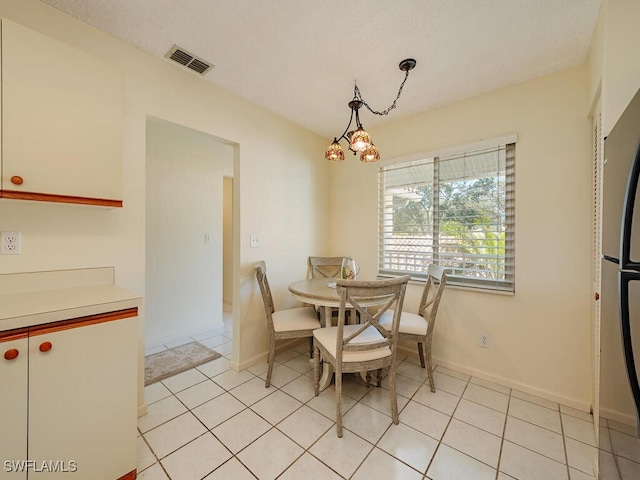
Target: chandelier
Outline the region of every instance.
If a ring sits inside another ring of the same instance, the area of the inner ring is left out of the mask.
[[[405,83],[411,70],[416,66],[416,60],[412,59],[406,59],[400,62],[399,67],[401,71],[405,72],[405,76],[399,88],[396,98],[390,107],[382,111],[374,111],[363,99],[357,84],[354,87],[354,97],[348,104],[351,110],[351,114],[349,122],[343,133],[340,137],[335,137],[332,143],[327,149],[325,153],[325,159],[332,161],[340,161],[344,160],[344,151],[339,142],[344,138],[349,144],[349,148],[355,156],[359,151],[361,161],[369,163],[375,162],[381,158],[378,150],[371,138],[364,128],[359,117],[359,110],[363,105],[372,113],[376,115],[386,115],[396,107],[396,103],[400,97]],[[349,130],[355,118],[355,130]]]

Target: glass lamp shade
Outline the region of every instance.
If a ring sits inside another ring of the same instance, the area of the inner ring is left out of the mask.
[[[371,163],[378,161],[380,158],[380,154],[376,146],[372,142],[369,147],[364,149],[361,153],[360,159],[362,162]]]
[[[350,146],[352,150],[360,152],[367,148],[372,144],[371,139],[368,133],[361,127],[360,127],[354,131],[350,139]]]
[[[353,129],[352,131],[349,131],[346,136],[347,136],[347,140],[349,141],[349,150],[354,153],[354,156],[357,152],[353,147],[351,143],[351,140],[354,133]]]
[[[345,157],[344,156],[344,152],[341,145],[334,139],[333,143],[328,147],[325,153],[325,159],[331,161],[343,161]]]

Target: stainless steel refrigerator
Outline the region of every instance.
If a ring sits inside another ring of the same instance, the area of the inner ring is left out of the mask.
[[[599,400],[600,426],[599,461],[600,479],[605,480],[640,480],[640,387],[638,378],[640,363],[640,204],[638,186],[640,171],[640,90],[632,100],[605,140],[602,200],[602,243],[603,257],[601,269],[600,314],[600,371]]]

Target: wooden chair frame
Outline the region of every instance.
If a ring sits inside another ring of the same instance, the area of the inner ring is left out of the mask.
[[[260,289],[264,305],[267,321],[267,329],[269,337],[268,368],[265,384],[266,389],[270,386],[273,368],[275,353],[275,345],[277,340],[300,338],[308,338],[312,339],[314,328],[308,329],[275,332],[274,326],[273,315],[275,312],[275,308],[266,272],[266,263],[262,261],[256,263],[255,267],[256,271],[256,276]],[[312,354],[312,341],[310,347],[310,357]],[[321,324],[318,323],[318,329]]]
[[[337,256],[333,257],[309,256],[308,259],[308,277],[313,279],[316,278],[342,278],[341,271],[344,257]],[[348,309],[348,323],[357,323],[356,313],[355,309]],[[338,314],[338,309],[334,308],[332,311],[332,318],[336,318]]]
[[[427,368],[429,382],[432,393],[436,391],[433,376],[433,369],[431,360],[432,350],[432,340],[436,317],[439,305],[447,280],[447,276],[444,267],[431,264],[428,268],[428,273],[427,280],[422,295],[418,311],[418,314],[427,320],[427,332],[423,335],[413,334],[399,331],[399,338],[403,340],[413,341],[417,342],[420,361],[422,368]],[[436,289],[435,282],[439,282]],[[432,291],[432,287],[435,288],[435,292]]]
[[[337,280],[337,286],[340,302],[337,327],[329,327],[337,330],[335,357],[314,335],[314,385],[315,395],[319,395],[320,358],[333,365],[335,371],[337,436],[342,438],[342,373],[348,373],[378,370],[378,387],[381,382],[381,368],[389,367],[389,381],[392,419],[394,424],[398,424],[398,414],[395,373],[399,322],[407,284],[411,277],[407,276],[386,280],[375,281]],[[370,351],[389,347],[389,355],[374,360],[343,362],[343,352]],[[344,323],[347,306],[356,310],[360,315],[361,324],[349,326],[351,332],[345,337],[344,333],[345,327]],[[381,335],[380,341],[365,343],[352,343],[353,340],[370,327],[374,327]],[[377,323],[381,315],[393,307],[394,312],[393,325],[390,332]],[[372,315],[366,307],[362,307],[359,302],[366,299],[368,301],[374,298],[380,298],[382,306]]]
[[[311,278],[341,278],[341,272],[342,262],[344,257],[331,257],[309,256],[308,259],[308,276]]]

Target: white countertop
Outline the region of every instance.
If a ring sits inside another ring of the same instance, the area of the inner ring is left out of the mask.
[[[37,325],[46,323],[138,307],[141,305],[142,300],[140,296],[113,284],[98,285],[73,287],[20,293],[0,294],[0,331]]]

